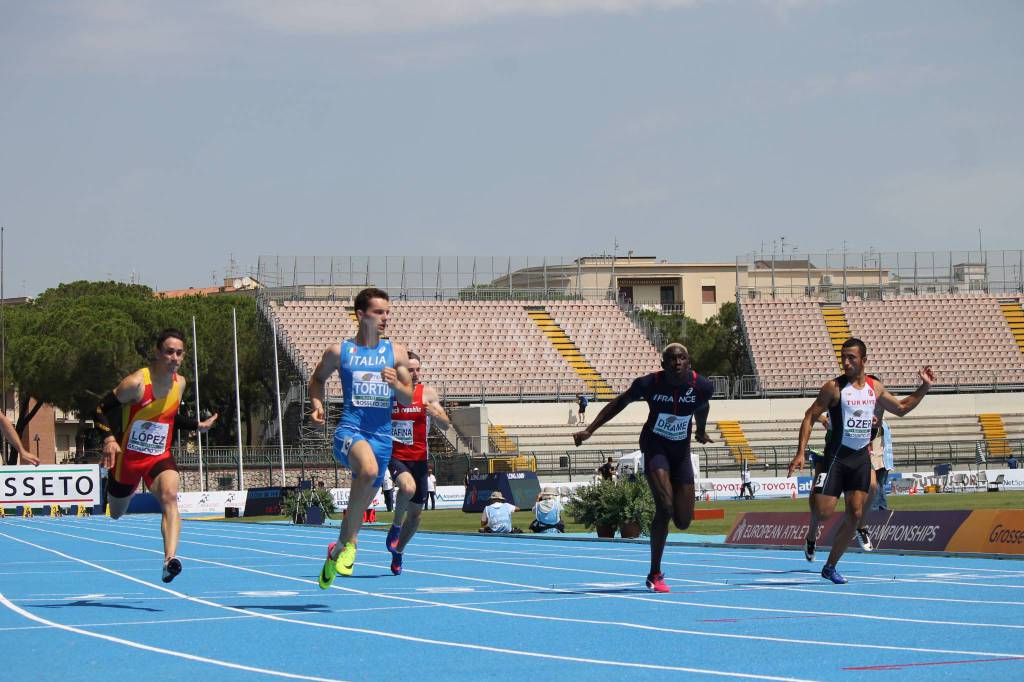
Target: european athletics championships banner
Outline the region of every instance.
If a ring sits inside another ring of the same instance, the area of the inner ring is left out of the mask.
[[[1024,510],[954,510],[950,511],[875,511],[868,514],[866,520],[873,543],[879,550],[897,550],[1024,555]],[[726,544],[801,547],[808,528],[809,512],[748,512],[740,514],[726,540]],[[830,547],[844,515],[838,511],[820,526],[816,545]]]

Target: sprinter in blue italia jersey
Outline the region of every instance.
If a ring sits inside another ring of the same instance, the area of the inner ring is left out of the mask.
[[[337,574],[352,576],[355,561],[357,537],[365,511],[371,503],[383,480],[392,453],[392,410],[395,399],[400,405],[409,405],[413,398],[412,382],[408,369],[408,355],[405,348],[381,337],[386,330],[390,308],[388,293],[370,287],[357,294],[354,304],[359,327],[355,337],[327,347],[310,380],[309,391],[313,421],[322,425],[326,419],[323,404],[325,382],[337,370],[342,384],[344,404],[343,414],[334,435],[333,456],[353,472],[348,507],[337,541],[328,546],[327,557],[319,579],[321,589],[329,588]]]
[[[655,498],[656,510],[650,533],[651,564],[646,583],[650,590],[661,593],[671,592],[661,570],[661,562],[667,538],[669,521],[673,521],[678,529],[685,530],[692,520],[694,505],[694,476],[690,456],[691,431],[696,421],[695,439],[703,444],[712,442],[705,430],[713,389],[711,382],[691,369],[688,351],[685,346],[674,342],[665,348],[662,355],[662,370],[636,379],[628,390],[610,401],[587,428],[574,434],[574,440],[577,447],[601,426],[616,416],[631,402],[643,400],[649,404],[650,413],[641,433],[639,445],[644,457],[644,474]]]

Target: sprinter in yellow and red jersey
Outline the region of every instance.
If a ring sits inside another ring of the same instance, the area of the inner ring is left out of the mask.
[[[94,420],[98,429],[105,433],[101,465],[109,470],[107,494],[111,519],[117,519],[125,513],[140,480],[145,479],[147,485],[160,504],[162,511],[162,530],[165,554],[162,576],[163,582],[171,582],[181,571],[181,563],[175,556],[180,533],[180,518],[177,503],[180,479],[171,451],[174,430],[207,431],[217,419],[216,414],[201,422],[179,416],[178,411],[186,381],[177,372],[184,357],[184,341],[182,333],[174,329],[167,329],[157,338],[155,358],[151,364],[138,370],[127,377],[112,391],[107,394],[96,408]],[[120,416],[112,426],[109,416],[120,410]]]

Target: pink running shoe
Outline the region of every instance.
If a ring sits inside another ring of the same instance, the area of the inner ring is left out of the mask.
[[[664,582],[664,573],[659,573],[657,574],[649,574],[646,580],[646,585],[649,590],[658,593],[668,593],[671,591],[669,586]]]

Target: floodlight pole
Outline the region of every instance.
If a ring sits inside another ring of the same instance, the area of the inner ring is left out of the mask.
[[[236,398],[236,425],[238,445],[238,465],[237,469],[239,490],[245,490],[243,479],[243,459],[242,430],[240,400],[239,363],[237,337],[237,320],[236,309],[232,307],[233,331],[234,367]]]
[[[200,407],[198,361],[198,340],[196,330],[196,323],[195,316],[192,316],[193,345],[194,359],[195,400],[196,404],[196,413],[197,421],[202,421]],[[197,429],[198,472],[200,492],[204,491],[203,463],[202,446],[202,432]]]

